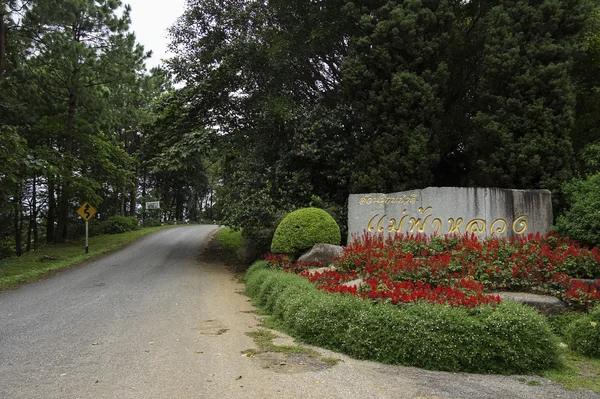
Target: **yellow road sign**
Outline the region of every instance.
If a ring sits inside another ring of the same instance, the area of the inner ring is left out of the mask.
[[[85,221],[89,221],[93,216],[96,212],[96,209],[87,202],[85,202],[77,211],[77,212]]]

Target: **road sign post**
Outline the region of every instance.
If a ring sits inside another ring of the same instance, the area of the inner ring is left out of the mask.
[[[86,247],[85,245],[86,255],[89,251],[89,244],[88,240],[89,236],[89,232],[88,225],[89,227],[89,223],[86,219],[85,223],[86,229]]]
[[[85,202],[77,211],[77,212],[81,218],[82,217],[85,221],[86,227],[86,253],[89,253],[89,220],[93,217],[96,212],[96,209],[87,202]]]

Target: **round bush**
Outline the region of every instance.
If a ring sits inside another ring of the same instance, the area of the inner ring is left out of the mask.
[[[572,350],[581,354],[592,357],[600,358],[600,306],[596,306],[590,314],[580,318],[570,324],[566,329],[565,338],[568,344]]]
[[[341,239],[340,228],[332,217],[326,211],[316,208],[305,208],[293,212],[286,216],[278,226],[274,235],[271,246],[271,252],[275,253],[292,254],[296,254],[313,246],[318,243],[340,245]]]

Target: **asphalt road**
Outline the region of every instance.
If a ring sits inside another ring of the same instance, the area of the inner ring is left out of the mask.
[[[84,266],[61,273],[49,279],[0,294],[0,399],[25,398],[359,398],[486,398],[495,399],[532,398],[599,399],[600,395],[587,391],[568,391],[545,379],[529,376],[487,376],[432,372],[411,368],[397,367],[356,360],[324,350],[316,357],[270,353],[247,356],[245,350],[256,349],[256,344],[245,333],[260,329],[261,319],[242,292],[244,288],[224,266],[203,260],[202,247],[214,226],[192,226],[165,230],[145,238],[119,252]],[[323,361],[324,356],[342,360],[332,367]],[[277,344],[293,344],[290,338],[280,334]]]

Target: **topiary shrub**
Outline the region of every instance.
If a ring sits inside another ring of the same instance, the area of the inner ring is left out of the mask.
[[[290,254],[298,254],[318,243],[324,243],[328,244],[339,245],[341,241],[340,229],[336,222],[328,213],[321,209],[315,208],[304,208],[293,212],[286,216],[277,227],[271,245],[271,252],[275,253]]]
[[[102,223],[101,229],[104,234],[118,234],[126,232],[136,230],[139,226],[137,217],[112,216]]]
[[[573,351],[587,356],[600,358],[600,306],[596,306],[589,314],[578,319],[570,324],[567,328],[565,334],[565,338],[567,343]]]

